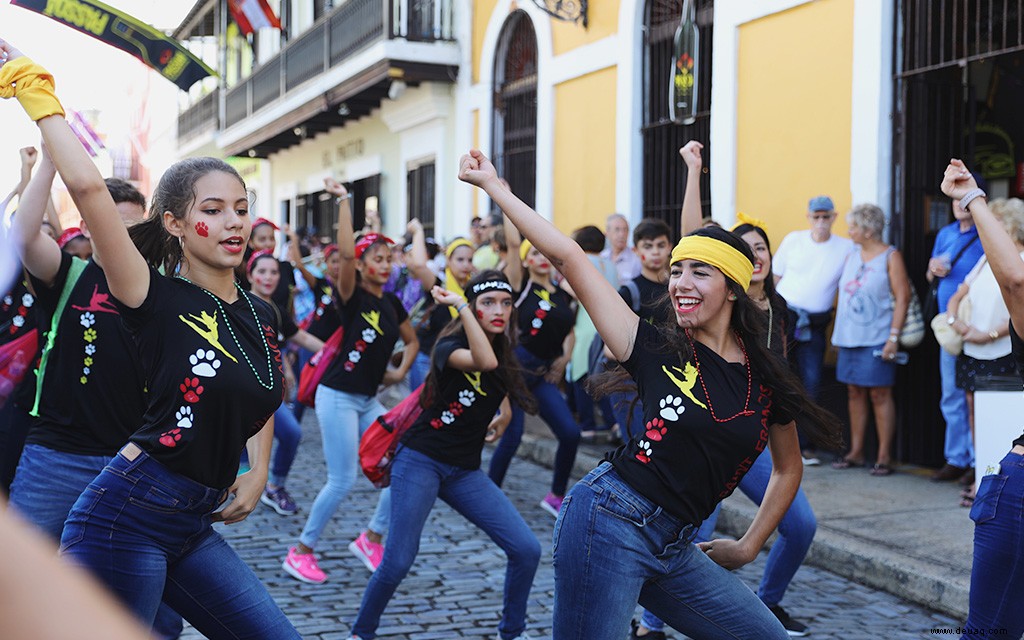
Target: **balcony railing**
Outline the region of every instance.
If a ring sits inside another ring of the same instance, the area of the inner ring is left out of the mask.
[[[252,75],[228,91],[225,97],[225,128],[236,124],[304,83],[346,60],[362,49],[381,40],[397,38],[420,42],[451,41],[455,38],[452,16],[453,0],[348,0],[317,21],[311,28],[287,44],[279,54],[259,67]]]
[[[186,141],[204,130],[217,128],[219,98],[220,90],[216,89],[202,98],[178,116],[178,142]]]

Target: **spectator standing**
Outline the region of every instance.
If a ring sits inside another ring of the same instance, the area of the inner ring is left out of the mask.
[[[483,218],[478,228],[478,232],[482,243],[476,250],[473,256],[472,262],[474,270],[478,272],[495,268],[499,262],[499,257],[492,244],[493,235],[503,224],[503,216],[499,211],[493,211]]]
[[[790,346],[790,357],[810,397],[818,399],[826,341],[826,333],[846,257],[854,247],[851,240],[833,234],[832,229],[836,216],[834,205],[830,197],[823,195],[810,199],[807,216],[811,229],[791,232],[783,240],[773,259],[773,269],[777,292],[786,300],[791,314],[795,316],[793,341]],[[818,463],[801,436],[801,444],[806,465]]]
[[[929,282],[939,278],[937,289],[938,309],[939,313],[947,311],[949,300],[984,253],[971,213],[960,206],[955,198],[951,204],[955,220],[938,232],[926,276]],[[956,387],[956,356],[939,349],[941,388],[940,408],[946,424],[944,448],[945,464],[930,478],[936,482],[957,480],[965,475],[973,465],[974,452],[970,434],[969,416],[965,391]]]
[[[609,216],[606,221],[606,234],[608,246],[599,256],[609,260],[614,264],[618,274],[618,283],[621,287],[641,274],[642,267],[640,259],[632,249],[628,246],[629,226],[627,219],[623,214],[616,213]]]
[[[898,344],[910,299],[910,285],[900,252],[882,240],[885,223],[885,214],[876,205],[864,204],[853,208],[847,217],[851,238],[860,248],[848,255],[841,275],[838,310],[831,343],[840,349],[837,364],[837,381],[847,384],[852,446],[847,454],[832,465],[840,470],[864,465],[864,436],[867,428],[869,399],[873,407],[878,438],[878,454],[870,475],[887,476],[892,474],[891,446],[895,432],[896,413],[892,389],[895,381]]]

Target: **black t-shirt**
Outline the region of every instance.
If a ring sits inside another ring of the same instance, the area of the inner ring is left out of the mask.
[[[528,280],[525,290],[518,295],[516,304],[517,310],[519,334],[518,343],[532,354],[542,360],[552,360],[563,355],[563,342],[570,331],[574,328],[576,315],[574,300],[563,290],[557,287],[553,293],[541,285]]]
[[[113,456],[139,426],[146,404],[144,388],[146,381],[135,344],[122,325],[119,311],[109,291],[104,271],[90,259],[72,290],[60,317],[53,349],[49,352],[41,385],[38,419],[26,438],[26,443],[74,454]],[[41,325],[48,329],[75,257],[62,252],[60,269],[51,287],[33,277],[31,282],[37,293]]]
[[[317,280],[316,285],[313,290],[315,297],[315,307],[305,328],[307,332],[323,341],[327,340],[341,324],[335,300],[335,291],[333,286],[325,277]]]
[[[1024,340],[1017,333],[1011,321],[1009,328],[1009,334],[1011,341],[1012,354],[1017,364],[1017,369],[1024,378]],[[1024,434],[1013,441],[1013,446],[1024,446]]]
[[[430,407],[424,410],[402,439],[403,444],[440,462],[472,470],[480,467],[481,452],[488,427],[506,393],[499,375],[494,372],[469,373],[447,366],[448,359],[455,350],[468,348],[468,340],[464,334],[445,337],[437,341],[432,356],[432,367],[437,376],[437,395]]]
[[[284,308],[272,299],[275,323],[278,328],[277,340],[280,348],[287,340],[292,338],[299,330],[297,326],[286,308]]]
[[[640,310],[638,314],[641,319],[658,324],[672,319],[674,314],[667,291],[667,284],[652,281],[641,275],[633,279],[635,285],[640,298],[639,305]],[[619,290],[620,295],[630,307],[634,309],[633,295],[628,286],[622,286]]]
[[[0,299],[0,345],[7,344],[22,337],[38,327],[38,308],[34,295],[30,292],[26,281],[22,279],[16,282],[10,291]],[[35,371],[38,367],[39,354],[42,346],[41,340],[37,338],[37,347],[34,353],[30,354],[26,363],[27,369],[22,380],[11,395],[9,401],[27,411],[31,409],[34,401],[36,376]]]
[[[295,286],[295,281],[294,268],[289,261],[278,260],[279,264],[280,279],[276,288],[271,297],[274,302],[279,308],[288,309],[291,307],[291,293]],[[284,315],[291,315],[289,313]]]
[[[124,324],[136,341],[150,391],[144,417],[130,440],[173,471],[211,488],[226,488],[234,482],[241,452],[247,440],[259,431],[282,403],[283,383],[275,314],[270,305],[247,293],[240,292],[238,300],[230,305],[207,291],[180,278],[167,278],[151,269],[148,296],[139,308],[131,309],[118,302]]]
[[[643,409],[645,433],[627,443],[610,455],[610,459],[621,477],[637,491],[686,523],[699,524],[711,514],[718,502],[730,495],[757,457],[767,447],[770,424],[788,424],[791,418],[773,410],[770,390],[752,373],[748,408],[755,413],[718,423],[712,418],[702,384],[710,391],[715,417],[726,419],[743,410],[748,388],[747,367],[738,363],[729,363],[699,342],[695,342],[700,374],[694,362],[681,363],[678,353],[667,352],[661,346],[665,341],[650,323],[640,322],[632,355],[623,365],[637,382]]]
[[[370,396],[375,395],[384,375],[395,344],[399,338],[399,327],[408,316],[400,301],[393,293],[385,292],[380,299],[357,285],[352,296],[343,307],[338,298],[339,313],[345,326],[342,348],[323,376],[322,383],[328,387],[340,391]]]
[[[416,332],[419,343],[419,351],[427,355],[431,354],[438,336],[443,329],[453,318],[448,305],[441,305],[428,301],[430,305],[428,310],[424,313],[416,326]],[[444,287],[442,281],[438,278],[434,284]]]

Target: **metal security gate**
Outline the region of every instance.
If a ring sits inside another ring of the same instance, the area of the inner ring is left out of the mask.
[[[538,53],[536,36],[531,22],[526,13],[519,10],[512,13],[503,26],[494,63],[494,105],[492,139],[492,157],[498,175],[506,179],[515,194],[531,207],[535,207],[536,191],[537,96]]]
[[[892,242],[902,250],[909,273],[919,293],[927,292],[925,274],[937,230],[952,221],[950,201],[939,190],[942,171],[950,157],[961,157],[972,167],[975,163],[975,111],[979,95],[970,74],[973,63],[1024,51],[1024,0],[898,0],[896,4],[895,126],[892,219]],[[898,382],[900,419],[895,454],[904,461],[935,466],[943,462],[943,419],[939,410],[940,384],[936,343],[930,338],[916,350]]]
[[[677,150],[692,138],[704,144],[704,172],[701,179],[702,203],[705,215],[710,215],[710,127],[713,0],[695,0],[700,42],[697,119],[692,125],[673,124],[669,116],[669,81],[674,64],[673,39],[682,14],[683,0],[647,0],[644,13],[642,70],[643,114],[642,136],[643,142],[643,216],[658,218],[668,223],[676,237],[679,233],[679,215],[686,184],[686,170]]]

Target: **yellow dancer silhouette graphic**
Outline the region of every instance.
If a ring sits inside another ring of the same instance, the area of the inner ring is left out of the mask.
[[[534,293],[553,308],[556,306],[555,303],[551,302],[551,293],[545,289],[540,290],[534,290]]]
[[[380,335],[384,335],[384,333],[380,327],[380,320],[381,312],[379,311],[362,312],[361,315],[374,330]]]
[[[687,362],[684,370],[677,367],[671,367],[671,369],[682,374],[683,379],[681,380],[675,376],[669,368],[663,365],[662,369],[673,383],[680,389],[680,391],[696,405],[706,410],[706,405],[700,401],[693,395],[692,390],[697,381],[698,371],[692,363]]]
[[[232,361],[238,364],[238,360],[225,349],[219,342],[219,331],[216,317],[217,313],[216,310],[211,317],[204,309],[199,316],[193,314],[189,314],[190,317],[198,322],[206,328],[201,328],[191,321],[187,319],[182,315],[179,315],[179,319],[195,331],[209,343],[213,347],[219,351]]]
[[[488,395],[482,390],[481,383],[481,372],[463,372],[463,374],[470,383],[478,395],[486,397]]]

